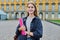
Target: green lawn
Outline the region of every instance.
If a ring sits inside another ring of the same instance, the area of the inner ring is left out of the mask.
[[[60,20],[50,20],[50,21],[55,23],[60,24]]]

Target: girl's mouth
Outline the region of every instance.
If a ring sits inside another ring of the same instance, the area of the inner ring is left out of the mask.
[[[34,10],[29,10],[29,12],[32,12]]]

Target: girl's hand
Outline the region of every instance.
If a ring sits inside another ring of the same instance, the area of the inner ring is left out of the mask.
[[[29,35],[32,36],[33,36],[33,32],[30,32]]]
[[[19,31],[24,30],[26,30],[25,26],[23,26],[18,29]]]
[[[26,34],[29,35],[29,32],[26,31]]]
[[[32,36],[33,36],[33,32],[27,32],[26,30],[26,34]]]

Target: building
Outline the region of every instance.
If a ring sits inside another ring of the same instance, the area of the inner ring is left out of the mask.
[[[5,12],[4,14],[4,11],[0,10],[0,20],[7,20],[7,16]]]
[[[36,5],[38,10],[38,14],[41,19],[46,20],[60,20],[60,0],[31,0],[34,1]],[[29,0],[0,0],[0,9],[7,13],[7,18],[10,19],[15,19],[16,17],[19,18],[23,16],[21,16],[22,14],[26,16],[26,14],[25,9],[26,11],[25,7],[28,1],[31,1]],[[15,13],[18,12],[18,14]],[[25,13],[22,13],[23,12]]]

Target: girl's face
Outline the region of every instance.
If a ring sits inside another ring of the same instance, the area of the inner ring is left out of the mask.
[[[34,4],[28,4],[27,11],[30,15],[31,14],[34,13],[35,9],[36,8],[32,5]]]

